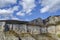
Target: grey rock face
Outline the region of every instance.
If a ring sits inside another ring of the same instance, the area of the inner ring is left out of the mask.
[[[60,26],[60,16],[52,16],[48,18],[44,21],[47,22],[45,24],[47,28],[48,26],[47,30],[48,28],[48,33],[51,33],[52,35],[52,37],[57,38],[55,39],[59,40],[58,36],[56,35],[60,34],[60,28],[59,30]]]
[[[36,18],[38,19],[35,19],[29,22],[29,23],[42,26],[44,25],[43,22],[44,21],[40,18]]]
[[[45,21],[47,25],[50,24],[56,24],[56,22],[60,22],[60,16],[50,16],[50,17],[45,20]]]
[[[40,27],[38,26],[33,26],[29,25],[28,28],[29,33],[32,34],[40,34]]]
[[[60,34],[60,16],[52,16],[48,18],[44,20],[43,20],[40,18],[33,20],[29,22],[21,22],[17,24],[16,25],[16,21],[14,25],[13,21],[11,24],[11,20],[9,23],[9,20],[7,24],[7,22],[0,22],[0,40],[19,40],[20,37],[22,40],[53,40],[50,38],[48,37],[50,36],[46,37],[46,35],[42,36],[44,35],[40,35],[41,33],[44,34],[45,33],[46,34],[50,33],[48,34],[52,34],[51,35],[53,39],[57,38],[58,38],[57,35]],[[9,27],[9,30],[5,31],[6,27],[6,26],[4,25],[9,25],[7,27]],[[13,23],[13,24],[12,25],[12,23]],[[26,36],[26,34],[27,34],[27,35]],[[38,38],[37,39],[37,37],[38,37]]]
[[[17,25],[19,24],[15,25],[17,24],[13,25],[13,30],[19,34],[22,33],[27,33],[27,26],[24,24]]]

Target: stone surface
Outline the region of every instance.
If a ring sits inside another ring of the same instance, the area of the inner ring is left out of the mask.
[[[19,38],[23,40],[60,40],[60,38],[57,35],[60,34],[60,16],[50,16],[50,17],[48,17],[47,19],[43,20],[40,18],[30,21],[27,23],[27,22],[21,22],[19,24],[9,24],[10,22],[9,23],[6,23],[6,22],[0,22],[0,40],[19,40]],[[7,28],[9,28],[9,30],[7,30]],[[41,34],[44,34],[44,35],[41,35]],[[8,26],[6,27],[7,24]],[[6,29],[6,30],[5,29]],[[7,31],[6,30],[7,30]]]

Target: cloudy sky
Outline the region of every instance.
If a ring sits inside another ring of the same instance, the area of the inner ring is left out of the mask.
[[[0,20],[21,20],[28,21],[38,18],[46,19],[47,17],[55,15],[60,15],[60,0],[0,0]]]

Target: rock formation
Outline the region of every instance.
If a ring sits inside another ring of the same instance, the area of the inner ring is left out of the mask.
[[[60,16],[51,16],[47,18],[48,19],[43,20],[40,18],[38,18],[28,22],[29,21],[24,21],[10,20],[0,20],[0,40],[60,40]]]

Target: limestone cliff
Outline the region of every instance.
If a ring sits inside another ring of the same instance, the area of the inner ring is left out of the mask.
[[[0,20],[0,40],[60,40],[60,16],[51,16],[47,18],[48,19],[43,20],[40,18],[38,18],[28,22],[29,21],[24,21],[10,20]]]
[[[50,33],[55,36],[52,36],[56,38],[59,40],[60,40],[60,39],[59,35],[60,37],[60,16],[58,15],[56,16],[51,16],[44,20],[45,22],[45,26],[47,27],[48,33]],[[58,37],[59,37],[59,38],[58,38]]]

